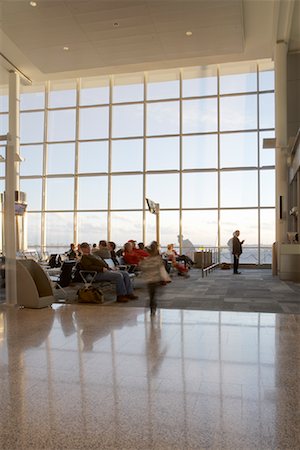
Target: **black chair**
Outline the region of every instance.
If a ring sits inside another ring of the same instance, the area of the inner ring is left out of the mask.
[[[60,289],[64,294],[67,298],[67,294],[64,288],[69,286],[72,280],[73,270],[76,264],[76,261],[64,261],[61,267],[61,272],[57,275],[49,275],[50,280],[55,283],[55,284],[56,289]]]

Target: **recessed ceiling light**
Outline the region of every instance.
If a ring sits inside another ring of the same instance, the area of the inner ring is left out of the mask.
[[[64,46],[63,49],[65,51],[69,51],[69,47],[68,46]]]
[[[114,22],[113,25],[113,27],[117,27],[115,28],[119,27],[119,23],[118,22]]]
[[[35,7],[37,6],[37,2],[33,1],[30,1],[30,6]]]
[[[186,36],[192,36],[193,32],[192,34],[192,31],[188,31],[184,34],[186,34]]]

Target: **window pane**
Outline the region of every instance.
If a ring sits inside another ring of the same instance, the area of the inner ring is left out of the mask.
[[[80,139],[87,139],[108,138],[108,129],[109,111],[109,107],[98,107],[96,108],[88,108],[80,109]]]
[[[8,88],[7,86],[4,86],[0,87],[0,112],[8,112]],[[0,115],[0,119],[1,121],[1,117]]]
[[[75,140],[75,131],[76,109],[72,109],[68,110],[64,110],[48,111],[48,141],[70,141]]]
[[[266,131],[260,133],[260,165],[261,167],[266,166],[274,166],[275,164],[275,149],[264,149],[263,146],[263,139],[268,138],[275,138],[274,131]]]
[[[7,134],[8,132],[8,114],[1,114],[0,117],[0,133],[3,134]]]
[[[41,247],[41,214],[39,213],[28,213],[27,216],[27,241],[28,247]]]
[[[201,96],[212,95],[217,95],[217,68],[213,66],[209,68],[200,67],[183,69],[183,80],[182,84],[183,92],[183,97]]]
[[[34,112],[30,113],[20,113],[20,139],[21,143],[26,143],[43,142],[44,138],[44,112]]]
[[[147,91],[147,99],[150,100],[169,98],[179,98],[179,73],[178,69],[173,71],[155,71],[149,72],[148,78]]]
[[[5,162],[1,162],[3,163],[0,163],[0,177],[5,177]],[[0,154],[5,160],[6,156],[6,147],[4,146],[0,146]],[[21,163],[24,164],[24,163],[25,162]]]
[[[220,127],[222,131],[238,130],[255,129],[257,128],[257,95],[248,95],[246,96],[226,97],[220,98]]]
[[[221,206],[224,207],[252,207],[258,205],[257,173],[257,171],[237,171],[235,172],[231,171],[221,172],[221,184],[220,188]]]
[[[20,146],[20,155],[25,159],[20,165],[20,175],[42,175],[43,165],[43,145],[33,145],[31,146]]]
[[[261,170],[260,173],[260,205],[263,206],[275,206],[275,170]]]
[[[137,104],[139,105],[127,105],[113,106],[112,132],[112,137],[118,137],[143,136],[143,105]]]
[[[260,63],[259,66],[259,90],[273,90],[275,86],[274,85],[274,64],[271,60],[270,62],[264,63]]]
[[[108,180],[106,175],[101,177],[80,177],[78,180],[78,208],[81,209],[91,210],[98,209],[107,209],[108,187]]]
[[[256,209],[254,210],[229,210],[221,211],[220,220],[221,246],[227,246],[228,240],[232,237],[234,230],[240,230],[240,240],[245,240],[243,247],[243,253],[241,258],[241,262],[246,263],[248,259],[251,254],[253,255],[253,247],[258,246],[258,213]],[[249,251],[246,247],[250,247]]]
[[[109,79],[106,77],[91,77],[87,78],[82,78],[81,80],[80,101],[80,105],[87,105],[104,104],[109,103]]]
[[[100,172],[108,172],[108,141],[102,142],[85,142],[79,144],[79,173]]]
[[[51,246],[55,248],[61,248],[61,252],[65,246],[66,250],[71,242],[73,242],[73,213],[46,213],[45,217],[46,225],[46,243],[47,247]],[[52,250],[55,252],[58,250]]]
[[[235,64],[221,65],[220,70],[220,93],[225,94],[256,91],[257,89],[257,83],[256,64],[243,64],[239,65]]]
[[[179,101],[171,101],[167,102],[153,103],[147,104],[147,135],[156,135],[179,134]]]
[[[71,144],[48,144],[48,163],[47,174],[57,174],[74,173],[75,155],[75,145],[70,143]]]
[[[217,173],[183,173],[183,208],[196,208],[217,207]]]
[[[143,139],[133,139],[131,140],[122,140],[112,141],[112,166],[111,170],[114,172],[139,171],[143,170]]]
[[[143,74],[128,74],[124,75],[117,75],[114,77],[113,96],[113,103],[129,102],[138,101],[143,101],[144,95],[144,86],[143,82],[144,76]]]
[[[27,86],[21,85],[20,102],[20,109],[23,110],[44,109],[45,105],[45,88],[44,84],[39,84],[41,85],[37,85]]]
[[[62,80],[58,81],[53,81],[50,83],[49,102],[49,108],[55,108],[72,106],[76,106],[76,80]]]
[[[178,211],[160,211],[160,241],[162,246],[166,247],[170,243],[178,243],[179,227],[179,215]]]
[[[183,169],[188,169],[217,168],[218,160],[218,144],[217,135],[205,135],[201,136],[184,136],[182,139],[182,145],[183,149],[182,158]]]
[[[72,210],[74,207],[74,178],[48,178],[47,181],[47,198],[46,209],[51,210]]]
[[[274,128],[275,126],[275,108],[274,101],[275,101],[273,92],[269,94],[260,94],[259,99],[259,116],[260,128]]]
[[[112,176],[111,181],[111,187],[112,209],[137,209],[142,208],[143,204],[143,189],[142,176],[138,175],[132,175],[130,176]]]
[[[276,240],[275,235],[275,209],[261,209],[260,212],[260,237],[261,245],[272,245],[275,240]]]
[[[217,99],[213,99],[209,98],[210,99],[188,100],[184,100],[182,104],[183,110],[183,133],[204,132],[217,131]]]
[[[237,133],[235,134],[226,134],[220,135],[220,164],[221,168],[232,167],[257,166],[257,156],[258,152],[257,145],[257,133]]]
[[[143,217],[141,212],[132,211],[128,212],[111,212],[111,233],[112,239],[116,244],[118,248],[123,246],[128,240],[133,239],[138,241],[142,241],[142,223]]]
[[[180,151],[179,146],[179,138],[175,137],[170,138],[153,138],[147,139],[147,149],[146,170],[179,170],[179,155]]]
[[[40,179],[31,179],[27,180],[21,179],[20,182],[20,187],[21,191],[25,192],[27,197],[28,211],[37,210],[41,210],[42,202],[42,180]]]
[[[195,248],[195,252],[198,248],[207,247],[213,247],[217,245],[218,237],[218,215],[217,211],[207,211],[183,211],[182,216],[182,220],[183,240],[188,239],[191,241]]]
[[[146,176],[146,197],[152,200],[156,203],[160,203],[160,208],[179,208],[179,174],[151,174]]]
[[[93,212],[86,212],[84,213],[78,213],[78,242],[89,242],[90,244],[97,243],[102,239],[106,240],[107,234],[107,213]]]

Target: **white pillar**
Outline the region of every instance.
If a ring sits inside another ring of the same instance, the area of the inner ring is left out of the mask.
[[[287,42],[281,41],[276,43],[275,50],[275,125],[276,147],[276,233],[276,241],[279,245],[287,240],[288,206],[288,172],[286,152],[288,139],[287,132]],[[278,254],[280,258],[280,252]]]
[[[16,268],[16,235],[15,206],[15,190],[19,188],[18,173],[18,169],[19,163],[16,162],[16,154],[19,154],[19,90],[20,82],[19,75],[12,71],[9,75],[9,136],[7,144],[6,159],[5,197],[4,208],[5,263],[5,267],[6,303],[12,305],[17,305],[17,291]]]

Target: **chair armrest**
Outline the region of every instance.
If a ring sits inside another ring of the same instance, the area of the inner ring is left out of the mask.
[[[86,287],[90,286],[93,282],[97,274],[97,272],[96,271],[84,270],[80,270],[79,273]],[[89,282],[87,278],[90,274],[92,277],[90,281]]]

